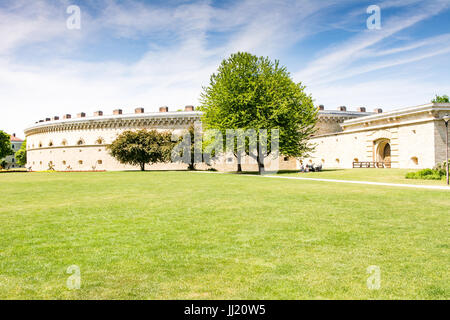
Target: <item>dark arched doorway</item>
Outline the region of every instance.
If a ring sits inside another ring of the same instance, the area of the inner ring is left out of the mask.
[[[391,147],[389,143],[386,143],[385,147],[384,145],[383,156],[383,161],[386,163],[390,163],[391,161]]]
[[[388,167],[388,169],[391,165],[391,149],[390,140],[388,139],[380,139],[374,142],[375,148],[375,158],[377,163],[376,164],[377,167]]]

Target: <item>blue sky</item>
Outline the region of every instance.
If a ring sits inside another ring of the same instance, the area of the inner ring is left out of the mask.
[[[101,109],[107,114],[117,107],[131,113],[135,107],[145,107],[147,111],[156,111],[159,106],[166,105],[173,111],[189,104],[197,105],[202,86],[208,85],[210,74],[214,72],[222,59],[237,51],[245,51],[279,60],[287,67],[295,81],[302,82],[318,104],[324,104],[329,110],[345,104],[350,110],[362,105],[370,108],[381,107],[385,110],[428,103],[435,94],[450,94],[450,0],[387,0],[381,1],[325,0],[270,1],[258,0],[224,1],[63,0],[57,1],[0,0],[0,129],[22,135],[25,127],[42,118],[83,111],[89,114]],[[81,30],[69,30],[65,24],[69,15],[65,12],[69,5],[78,5],[81,10]],[[367,30],[366,21],[370,16],[366,11],[371,4],[381,7],[381,30]]]

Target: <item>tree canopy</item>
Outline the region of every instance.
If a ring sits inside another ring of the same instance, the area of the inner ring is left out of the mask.
[[[0,159],[10,155],[13,155],[14,153],[11,147],[11,140],[10,135],[0,130]]]
[[[279,129],[279,145],[280,153],[287,156],[300,157],[306,155],[313,148],[307,141],[314,132],[317,119],[317,110],[314,106],[312,97],[304,92],[305,88],[301,83],[295,83],[286,68],[276,60],[272,62],[269,58],[255,56],[249,53],[238,52],[223,60],[216,73],[211,76],[209,86],[203,88],[200,110],[204,111],[203,120],[205,128],[219,129],[223,131],[227,129],[244,129],[265,130]],[[257,158],[260,173],[264,171],[264,162],[258,151]]]
[[[166,162],[170,161],[170,155],[174,144],[171,140],[171,134],[168,132],[159,132],[155,130],[146,131],[145,129],[136,131],[127,130],[120,134],[112,144],[108,146],[110,154],[120,162],[124,164],[139,165],[141,170],[144,171],[146,164],[151,164],[161,162]]]
[[[21,148],[15,153],[15,157],[19,165],[22,166],[26,165],[27,161],[27,160],[26,141],[26,139],[21,146]]]
[[[442,96],[436,95],[434,99],[433,98],[432,103],[450,103],[450,99],[448,95],[444,95]]]

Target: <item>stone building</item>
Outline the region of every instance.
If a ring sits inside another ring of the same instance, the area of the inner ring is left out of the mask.
[[[380,108],[368,113],[364,108],[359,108],[355,111],[347,111],[346,107],[339,107],[336,111],[326,110],[323,106],[319,107],[317,130],[309,142],[316,146],[315,151],[303,159],[293,159],[286,157],[280,157],[278,165],[280,170],[294,170],[305,164],[321,164],[325,168],[351,168],[355,166],[406,168],[422,168],[431,167],[445,159],[445,126],[441,118],[450,112],[450,104],[429,104],[383,113]],[[169,112],[168,107],[161,107],[159,112],[145,113],[143,108],[136,108],[134,114],[123,114],[121,109],[114,110],[113,115],[104,115],[100,110],[88,118],[84,112],[72,118],[68,113],[61,118],[57,116],[39,121],[25,130],[27,141],[27,167],[37,171],[51,168],[62,171],[117,170],[137,170],[137,167],[120,164],[108,154],[106,147],[123,131],[129,129],[147,129],[168,130],[180,133],[201,119],[201,112],[197,111],[191,106],[187,106],[183,112]],[[234,157],[224,156],[221,162],[213,164],[216,169],[224,171],[237,170]],[[180,163],[149,165],[147,169],[185,169],[187,165]],[[256,163],[247,160],[243,166],[243,170],[257,170]]]
[[[321,163],[325,167],[342,168],[363,167],[367,166],[401,168],[432,168],[435,164],[445,161],[446,142],[446,128],[442,117],[450,113],[450,103],[442,104],[429,104],[401,109],[383,113],[380,109],[376,109],[373,113],[362,116],[351,116],[343,121],[338,119],[334,111],[330,117],[322,115],[319,119],[319,129],[317,133],[310,141],[316,145],[315,151],[309,157],[303,160],[307,163]],[[348,112],[342,109],[337,112],[347,117]],[[339,127],[334,123],[339,121]],[[327,124],[323,124],[324,120]]]
[[[14,153],[14,154],[11,155],[4,158],[6,162],[6,169],[22,168],[25,167],[18,164],[15,157],[15,153],[20,149],[24,141],[21,139],[17,137],[15,133],[13,133],[10,137],[11,147]]]

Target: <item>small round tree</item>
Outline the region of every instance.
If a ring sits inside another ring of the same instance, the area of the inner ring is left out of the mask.
[[[167,132],[159,132],[155,130],[148,131],[144,129],[144,130],[133,131],[129,130],[122,132],[113,143],[107,147],[111,155],[121,163],[126,164],[139,165],[142,172],[145,170],[145,165],[161,162],[166,162],[170,161],[170,153],[174,144],[171,140],[171,134]]]
[[[0,159],[10,155],[13,155],[14,153],[11,147],[11,140],[10,135],[0,130]]]
[[[228,129],[253,129],[257,131],[261,129],[279,129],[279,152],[285,156],[300,157],[306,155],[313,148],[308,142],[309,137],[314,133],[317,116],[317,110],[314,106],[312,97],[304,92],[305,87],[300,83],[295,83],[286,68],[280,65],[277,59],[273,62],[265,57],[258,57],[248,53],[238,52],[223,60],[216,73],[211,76],[209,86],[203,88],[200,109],[204,112],[203,121],[205,128],[212,128],[224,131]],[[258,163],[259,173],[264,173],[264,160],[258,149],[256,159]]]

